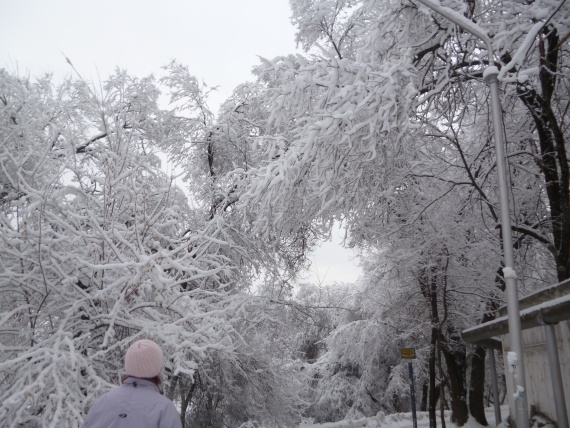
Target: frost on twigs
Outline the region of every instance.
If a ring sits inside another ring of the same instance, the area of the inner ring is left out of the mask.
[[[391,171],[406,152],[410,114],[416,90],[414,83],[415,73],[409,57],[403,56],[390,61],[380,61],[373,56],[355,62],[347,59],[325,58],[311,60],[298,56],[288,56],[265,62],[257,71],[263,81],[267,82],[271,95],[268,125],[273,137],[261,137],[267,146],[268,160],[250,173],[243,197],[244,203],[257,204],[259,220],[253,225],[265,234],[275,227],[294,232],[304,221],[313,218],[331,219],[331,213],[346,211],[368,199],[370,193],[364,191],[370,177]],[[377,192],[382,191],[380,177]]]

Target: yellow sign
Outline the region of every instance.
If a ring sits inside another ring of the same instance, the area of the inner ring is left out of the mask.
[[[405,359],[416,359],[416,355],[415,350],[414,348],[402,348],[401,351],[401,357]]]

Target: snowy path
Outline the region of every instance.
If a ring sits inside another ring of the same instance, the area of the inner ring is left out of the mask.
[[[384,415],[381,411],[376,417],[364,418],[353,420],[346,420],[330,423],[301,425],[302,428],[358,428],[362,427],[371,428],[412,428],[413,425],[411,413],[399,413],[388,415]],[[418,428],[429,428],[429,420],[427,412],[417,412],[417,422]],[[496,428],[494,412],[493,407],[486,408],[486,417],[489,424],[488,428]],[[456,425],[450,422],[451,411],[445,411],[446,423],[446,428],[456,428]],[[470,419],[463,428],[481,428],[481,425]],[[502,420],[505,421],[508,415],[509,409],[507,405],[501,407]],[[439,420],[439,410],[438,413],[438,427],[441,427]],[[500,426],[505,426],[501,423]]]

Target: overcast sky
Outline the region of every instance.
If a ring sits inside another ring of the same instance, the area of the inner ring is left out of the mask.
[[[188,66],[191,73],[210,86],[219,86],[218,91],[210,97],[211,107],[214,112],[238,84],[254,78],[250,71],[258,62],[258,56],[269,58],[296,52],[295,28],[290,24],[289,0],[155,0],[0,0],[0,66],[11,72],[33,76],[51,72],[58,79],[72,72],[63,55],[67,56],[85,79],[94,81],[105,78],[118,66],[139,77],[160,73],[160,68],[174,59]],[[314,267],[306,278],[313,282],[354,281],[358,273],[352,261],[353,254],[339,248],[340,237],[333,243],[325,243],[315,256]]]
[[[139,77],[158,72],[160,67],[175,59],[188,66],[191,72],[211,86],[220,85],[220,100],[211,100],[217,104],[228,96],[236,85],[252,78],[250,70],[258,61],[257,56],[270,57],[295,52],[294,29],[289,20],[290,12],[287,0],[185,0],[0,0],[0,15],[3,19],[0,28],[0,63],[11,71],[29,72],[35,75],[50,71],[61,77],[70,71],[61,52],[66,55],[86,79],[97,79],[97,71],[103,79],[118,66]]]

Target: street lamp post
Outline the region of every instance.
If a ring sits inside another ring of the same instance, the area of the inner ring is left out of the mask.
[[[512,370],[517,428],[528,428],[529,424],[526,384],[522,343],[522,339],[518,293],[514,268],[514,260],[512,244],[511,222],[509,210],[507,179],[505,163],[505,151],[502,139],[502,119],[497,77],[498,73],[497,67],[489,66],[485,71],[485,81],[490,87],[493,116],[495,141],[497,160],[501,213],[501,228],[503,241],[504,261],[505,266],[503,270],[505,279],[508,322],[511,352],[516,352],[515,358],[508,358],[509,364],[509,370]]]
[[[504,267],[503,271],[505,279],[510,345],[512,354],[508,356],[509,368],[513,375],[513,382],[517,428],[529,428],[528,407],[526,393],[526,384],[522,343],[522,339],[519,304],[512,243],[511,221],[510,217],[504,143],[503,138],[502,113],[498,85],[498,78],[499,70],[494,64],[493,52],[491,42],[487,34],[477,25],[460,14],[443,6],[436,0],[417,0],[423,5],[445,17],[458,26],[482,40],[487,45],[489,64],[484,72],[484,79],[490,89],[496,154],[501,216],[501,229],[503,242],[504,260]]]

